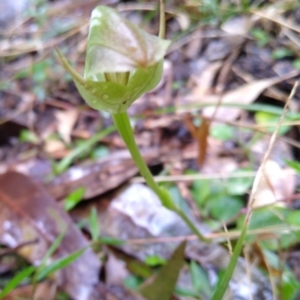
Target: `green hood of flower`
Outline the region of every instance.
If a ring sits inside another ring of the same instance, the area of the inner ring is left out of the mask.
[[[111,113],[118,113],[126,111],[130,105],[142,95],[151,90],[158,84],[161,78],[163,65],[163,58],[171,42],[149,34],[130,22],[113,9],[103,6],[97,6],[92,13],[87,48],[84,77],[71,67],[64,56],[58,51],[59,57],[63,65],[70,73],[81,95],[88,104],[94,109],[107,111]],[[119,80],[108,81],[107,78],[116,74],[125,80]]]

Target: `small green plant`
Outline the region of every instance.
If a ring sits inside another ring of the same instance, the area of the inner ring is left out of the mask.
[[[92,108],[111,113],[113,120],[118,131],[125,143],[134,161],[149,187],[155,192],[161,201],[162,205],[178,214],[197,237],[203,241],[207,241],[181,207],[173,199],[169,191],[163,187],[158,186],[140,153],[135,141],[127,110],[132,103],[145,93],[153,89],[160,81],[162,74],[163,59],[171,42],[163,39],[165,30],[164,19],[163,2],[159,1],[161,8],[159,37],[150,35],[131,23],[114,10],[103,6],[98,6],[93,10],[90,23],[90,30],[88,39],[85,69],[83,77],[73,68],[57,48],[58,56],[63,66],[71,75],[81,96]],[[169,262],[162,267],[160,275],[155,278],[163,285],[155,288],[156,292],[154,295],[152,286],[139,290],[146,299],[169,299],[173,291],[181,263],[176,268],[176,272],[171,270]],[[223,298],[242,249],[244,239],[246,235],[247,226],[243,226],[229,265],[219,282],[212,299],[219,300]],[[162,278],[171,277],[172,281],[167,288]],[[195,281],[195,292],[203,288]],[[179,246],[180,257],[185,246]],[[93,232],[93,239],[96,240],[96,232]],[[193,272],[198,272],[193,265]]]
[[[132,103],[145,93],[153,89],[160,81],[162,74],[163,59],[171,42],[163,39],[165,30],[163,10],[161,8],[160,30],[159,37],[148,34],[130,22],[113,9],[103,6],[98,6],[93,10],[90,23],[90,30],[88,40],[84,78],[71,67],[64,56],[57,50],[59,58],[66,69],[71,74],[80,94],[89,105],[93,108],[111,113],[115,124],[141,174],[150,188],[157,194],[163,205],[179,214],[195,234],[202,240],[206,240],[187,216],[173,201],[168,191],[158,186],[140,153],[135,141],[127,110]]]
[[[80,187],[76,189],[73,192],[66,196],[64,203],[64,208],[67,212],[68,211],[72,209],[81,201],[83,196],[84,196],[85,190],[85,188],[84,187]]]
[[[270,39],[267,33],[263,30],[258,28],[254,28],[251,32],[253,36],[257,41],[257,43],[259,47],[263,47],[267,45]]]
[[[60,245],[65,235],[66,231],[63,231],[55,240],[45,255],[39,267],[30,266],[19,272],[9,281],[0,294],[0,299],[4,298],[7,295],[13,290],[21,283],[25,280],[31,277],[31,280],[34,285],[48,276],[54,273],[59,270],[63,269],[69,265],[82,255],[82,253],[87,249],[83,248],[76,251],[65,257],[60,258],[48,264],[48,261]]]

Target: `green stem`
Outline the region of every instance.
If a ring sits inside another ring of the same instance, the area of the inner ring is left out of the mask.
[[[144,178],[147,184],[157,195],[165,207],[176,212],[183,219],[187,225],[191,230],[200,240],[204,241],[208,241],[198,230],[196,227],[180,208],[175,205],[168,191],[158,186],[153,177],[149,169],[140,153],[139,149],[135,141],[133,132],[127,112],[112,114],[113,119],[115,124],[131,155],[139,171]]]

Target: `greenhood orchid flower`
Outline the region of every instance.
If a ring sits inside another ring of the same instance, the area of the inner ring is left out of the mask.
[[[149,34],[130,22],[113,9],[105,6],[97,6],[92,13],[87,48],[85,69],[83,78],[78,72],[72,68],[64,56],[57,50],[60,59],[63,65],[70,73],[81,95],[84,99],[92,108],[109,112],[114,114],[119,113],[126,112],[129,106],[143,94],[153,89],[159,83],[162,74],[163,58],[171,42]]]
[[[162,76],[163,60],[170,42],[159,37],[148,34],[124,18],[113,9],[103,6],[97,6],[92,13],[87,48],[85,69],[83,77],[72,68],[64,56],[57,50],[60,59],[63,65],[70,73],[82,97],[94,109],[106,111],[111,113],[116,127],[124,141],[134,161],[149,187],[156,193],[164,206],[178,213],[191,229],[201,240],[206,240],[185,214],[174,202],[170,194],[165,190],[157,185],[136,144],[133,132],[127,112],[128,107],[142,95],[155,87],[159,82]],[[160,0],[160,22],[160,36],[164,36],[164,18],[163,1]]]

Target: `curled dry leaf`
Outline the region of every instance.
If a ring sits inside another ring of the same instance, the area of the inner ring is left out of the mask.
[[[224,104],[231,103],[229,104],[245,105],[250,104],[255,101],[260,94],[267,88],[277,83],[278,83],[278,78],[267,79],[259,80],[246,84],[232,91],[227,92],[223,95],[210,95],[206,96],[201,100],[205,103],[213,103],[217,105],[219,103]],[[242,110],[238,108],[224,107],[208,107],[203,110],[203,115],[209,118],[213,116],[217,119],[223,121],[232,121],[238,118]],[[217,112],[215,113],[216,108]]]
[[[241,86],[234,90],[229,91],[223,94],[203,94],[202,90],[203,89],[199,88],[199,92],[196,88],[192,94],[193,95],[186,96],[184,100],[186,103],[193,104],[211,104],[212,106],[207,107],[203,109],[203,115],[208,118],[214,117],[216,119],[222,121],[232,121],[238,118],[242,112],[242,108],[228,107],[222,106],[222,104],[242,105],[246,105],[250,104],[255,101],[260,94],[266,89],[282,81],[295,76],[299,74],[299,71],[293,71],[280,78],[278,77],[268,79],[258,80],[245,84]],[[221,106],[216,108],[219,103]]]
[[[282,168],[279,164],[272,160],[268,160],[265,165],[264,169],[255,194],[253,205],[253,207],[256,207],[273,204],[285,204],[282,201],[290,197],[293,193],[295,189],[296,185],[296,174],[294,170],[288,167]]]
[[[254,22],[254,19],[248,16],[244,15],[241,15],[231,18],[222,24],[221,29],[227,33],[231,35],[247,35],[249,32]]]
[[[72,131],[73,128],[77,120],[78,114],[78,110],[74,109],[69,109],[71,110],[63,111],[57,111],[55,112],[55,116],[57,120],[57,128],[59,133],[65,142],[68,143],[70,142],[70,138]]]
[[[88,243],[82,234],[72,221],[68,214],[66,214],[56,202],[41,186],[22,174],[15,172],[9,172],[0,176],[0,242],[8,247],[15,247],[38,238],[38,242],[20,248],[18,252],[35,266],[39,266],[43,259],[48,249],[55,240],[62,232],[66,231],[62,241],[54,254],[48,263],[63,257],[65,257],[78,250],[86,248],[80,257],[70,265],[55,273],[55,279],[58,285],[60,286],[75,299],[82,300],[98,299],[94,287],[98,282],[98,277],[100,266],[100,262],[97,256],[88,247]]]

